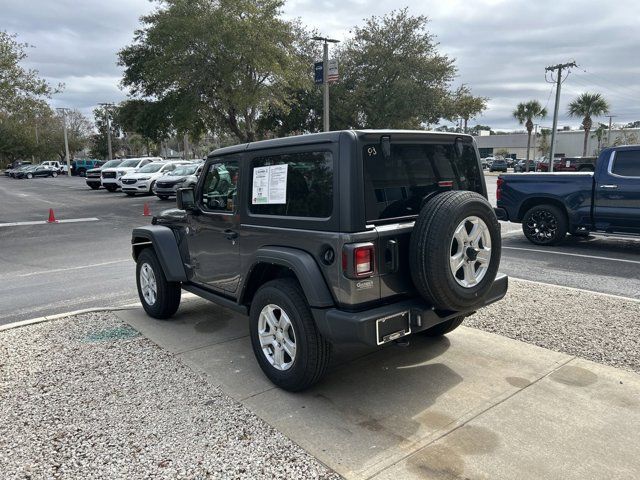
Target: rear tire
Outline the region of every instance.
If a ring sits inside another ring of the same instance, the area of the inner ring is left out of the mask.
[[[430,337],[437,337],[445,335],[450,332],[454,330],[461,325],[466,317],[464,316],[459,316],[436,325],[428,329],[418,333]]]
[[[27,173],[26,177],[27,179],[31,179],[33,178],[33,174],[29,173]]]
[[[565,238],[568,228],[568,222],[565,213],[559,208],[553,205],[544,204],[535,206],[528,210],[525,214],[522,221],[522,226],[523,232],[529,241],[537,245],[549,246],[558,244]]]
[[[251,304],[250,319],[250,333],[253,350],[259,365],[267,377],[277,386],[288,391],[301,391],[313,385],[323,376],[329,363],[331,355],[331,344],[321,336],[317,329],[305,296],[296,280],[285,278],[267,282],[257,292]]]
[[[439,194],[430,199],[422,209],[412,232],[409,251],[412,277],[414,285],[422,297],[437,309],[458,311],[467,310],[483,304],[483,300],[495,280],[500,262],[501,250],[500,225],[491,206],[484,197],[474,192],[464,191],[451,191]]]
[[[58,173],[54,171],[54,172],[51,173],[51,176],[54,178],[58,176]]]
[[[82,168],[81,167],[78,171],[78,176],[83,177],[86,175],[86,169]]]
[[[181,287],[180,282],[168,282],[161,265],[154,251],[150,248],[146,248],[138,255],[136,270],[136,276],[137,288],[140,300],[144,309],[149,316],[158,319],[168,319],[177,311],[180,303],[181,293]]]

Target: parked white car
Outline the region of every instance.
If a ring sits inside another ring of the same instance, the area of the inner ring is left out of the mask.
[[[126,175],[134,172],[138,169],[150,163],[164,160],[160,157],[143,157],[139,158],[133,158],[125,160],[116,167],[110,168],[102,169],[101,174],[101,185],[110,192],[113,192],[122,186],[121,183],[121,178]]]
[[[138,193],[151,194],[156,180],[169,172],[175,170],[178,166],[190,163],[186,161],[159,161],[150,163],[135,171],[122,176],[120,180],[122,191],[128,195],[132,196]]]

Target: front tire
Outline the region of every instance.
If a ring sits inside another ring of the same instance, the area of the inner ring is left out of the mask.
[[[149,316],[158,319],[167,319],[174,315],[179,306],[181,295],[181,287],[179,282],[168,282],[161,265],[154,251],[149,248],[145,248],[140,254],[137,261],[136,272],[136,276],[137,288],[140,300],[144,309]]]
[[[51,175],[54,179],[55,178],[58,176],[58,173],[56,172],[52,172]]]
[[[104,185],[104,186],[107,191],[112,193],[116,191],[118,187],[116,185],[108,184]]]
[[[89,185],[91,189],[96,190],[97,190],[101,187],[98,185],[90,184],[92,185]]]
[[[331,344],[322,337],[317,329],[305,297],[297,281],[293,279],[278,279],[266,283],[257,292],[251,304],[250,319],[250,331],[252,346],[258,363],[265,374],[274,384],[285,390],[292,391],[301,391],[316,383],[324,374],[329,363],[331,355]]]
[[[125,192],[127,196],[134,197],[135,195],[135,193],[133,192]]]
[[[34,176],[30,173],[29,172],[26,176],[27,179],[32,179],[33,177]]]
[[[553,205],[537,205],[528,210],[525,214],[522,221],[522,226],[523,232],[529,241],[537,245],[549,246],[558,244],[565,238],[568,228],[568,222],[565,213],[559,208]]]

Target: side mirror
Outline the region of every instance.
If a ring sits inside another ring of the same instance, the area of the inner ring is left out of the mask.
[[[176,200],[178,209],[192,212],[197,210],[195,199],[195,190],[192,188],[181,188],[177,190],[176,196]]]

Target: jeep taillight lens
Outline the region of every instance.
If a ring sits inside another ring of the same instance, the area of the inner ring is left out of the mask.
[[[369,247],[363,247],[355,249],[354,254],[354,258],[355,270],[356,276],[361,276],[373,273],[373,248]]]
[[[364,244],[349,244],[344,246],[342,258],[342,266],[344,274],[350,278],[359,278],[371,276],[375,270],[375,252],[373,244],[368,243]]]

